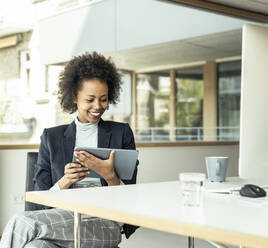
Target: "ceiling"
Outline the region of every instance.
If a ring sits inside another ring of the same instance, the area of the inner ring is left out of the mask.
[[[268,15],[268,0],[206,0],[206,2],[211,2],[224,5],[227,6],[245,10],[252,11],[257,13],[266,14]]]
[[[189,39],[173,41],[149,46],[132,49],[109,54],[106,55],[111,56],[119,68],[128,70],[141,71],[145,71],[156,70],[181,66],[181,65],[198,63],[210,60],[213,60],[231,57],[241,56],[242,44],[242,29],[219,33],[217,33]],[[228,6],[245,10],[257,12],[263,14],[268,15],[268,0],[210,0],[208,1],[193,0],[184,2],[203,2],[207,2],[224,4]],[[175,2],[177,5],[180,0],[169,1],[170,2]]]
[[[196,8],[203,9],[224,14],[238,17],[242,17],[246,19],[268,23],[268,0],[159,0],[157,1],[169,2],[175,4],[183,5]]]

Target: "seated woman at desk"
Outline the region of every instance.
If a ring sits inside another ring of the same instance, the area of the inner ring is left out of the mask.
[[[74,184],[82,181],[89,173],[88,169],[92,169],[104,178],[93,182],[101,186],[108,185],[119,185],[120,181],[114,170],[114,155],[112,151],[108,160],[101,160],[85,152],[74,152],[80,164],[72,162],[74,148],[80,146],[126,149],[136,149],[133,134],[128,124],[102,120],[101,117],[110,104],[118,101],[121,85],[121,78],[113,63],[98,53],[94,52],[73,58],[65,67],[59,78],[59,87],[58,96],[63,110],[73,114],[77,110],[77,116],[71,124],[45,129],[42,135],[34,181],[36,190],[58,190],[70,188]],[[48,209],[43,206],[37,206],[43,210],[25,212],[15,216],[10,220],[5,229],[0,244],[0,248],[41,247],[73,247],[74,243],[73,220],[73,212],[57,209]],[[127,238],[134,232],[137,227],[93,217],[82,218],[81,231],[81,247],[115,247],[121,242],[121,229],[125,234]],[[126,184],[136,183],[137,167],[131,180],[122,180]]]

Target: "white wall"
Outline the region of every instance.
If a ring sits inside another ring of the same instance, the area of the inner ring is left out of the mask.
[[[260,177],[268,175],[268,144],[267,146],[268,134],[267,130],[268,122],[268,83],[267,78],[268,58],[268,27],[260,25],[245,25],[243,29],[242,58],[242,69],[241,92],[241,104],[240,137],[240,158],[239,173],[241,177]]]
[[[227,173],[228,176],[234,176],[238,175],[238,157],[239,145],[233,145],[231,146],[213,146],[161,147],[139,148],[139,158],[140,162],[138,176],[138,183],[143,183],[174,180],[178,180],[178,172],[205,172],[205,167],[204,156],[229,156],[230,160],[229,167]],[[26,154],[28,150],[0,150],[0,233],[2,233],[4,227],[10,217],[14,214],[24,209],[24,204],[19,197],[24,196],[26,171]],[[20,199],[14,199],[14,197],[18,197]],[[13,202],[21,202],[15,204]]]
[[[187,7],[173,3],[171,4],[166,2],[151,0],[116,0],[116,50],[122,50],[151,45],[170,41],[187,39],[194,37],[233,30],[240,29],[245,21],[237,18],[216,14],[210,12]]]
[[[210,34],[240,29],[245,21],[235,18],[195,9],[153,0],[105,0],[107,1],[93,2],[87,6],[81,7],[45,18],[38,21],[39,26],[41,61],[44,64],[51,64],[68,61],[72,56],[79,55],[87,51],[97,51],[105,54],[113,52],[156,44],[169,41],[180,40]]]
[[[229,156],[229,168],[228,166],[227,176],[238,176],[238,161],[239,145],[232,145],[230,146],[196,146],[174,147],[159,147],[141,148],[137,148],[139,151],[139,157],[140,163],[138,171],[138,183],[158,182],[163,181],[178,180],[178,174],[181,172],[206,172],[206,169],[204,157],[207,156]]]
[[[4,226],[12,215],[20,211],[24,210],[24,200],[19,198],[24,197],[25,188],[26,172],[26,154],[28,150],[0,150],[0,234],[2,233]]]
[[[72,56],[81,54],[87,51],[92,51],[96,50],[103,53],[107,52],[114,51],[116,46],[115,43],[116,38],[115,25],[115,4],[114,0],[105,0],[107,1],[94,2],[90,5],[74,9],[72,11],[68,11],[40,20],[39,23],[40,47],[41,51],[41,60],[43,64],[51,64],[65,62],[71,59]]]

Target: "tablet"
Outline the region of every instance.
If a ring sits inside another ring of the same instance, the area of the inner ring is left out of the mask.
[[[135,170],[138,157],[138,151],[136,150],[121,149],[99,148],[81,147],[77,147],[73,150],[78,151],[85,151],[99,158],[104,160],[109,158],[111,151],[115,151],[114,158],[114,163],[115,171],[119,179],[130,180],[132,177]],[[101,176],[92,170],[90,170],[90,175],[89,173],[88,177],[101,178]],[[75,157],[73,154],[73,162],[77,162]]]

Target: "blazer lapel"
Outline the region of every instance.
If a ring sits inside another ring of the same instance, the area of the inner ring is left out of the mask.
[[[74,148],[75,144],[76,130],[76,126],[74,120],[67,128],[64,133],[63,144],[63,148],[64,158],[65,164],[72,162]]]
[[[110,128],[106,123],[106,122],[101,119],[100,120],[98,126],[98,147],[101,148],[109,148],[110,144],[111,132]]]

